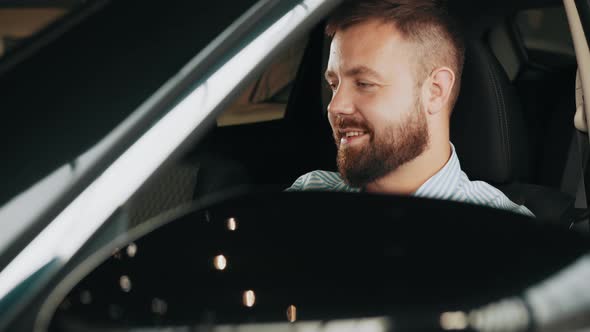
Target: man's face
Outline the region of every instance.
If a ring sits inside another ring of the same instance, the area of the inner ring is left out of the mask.
[[[420,92],[415,76],[415,62],[411,43],[404,40],[393,26],[370,21],[337,32],[332,41],[326,77],[333,91],[332,99],[328,107],[329,119],[338,150],[337,162],[340,173],[349,184],[356,187],[362,187],[384,176],[420,155],[428,147],[429,137],[426,115],[421,104]]]

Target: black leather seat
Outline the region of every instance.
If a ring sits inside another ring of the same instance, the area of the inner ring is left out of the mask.
[[[522,108],[514,87],[510,82],[505,72],[488,47],[483,42],[471,41],[467,45],[461,91],[451,119],[450,133],[463,169],[471,180],[482,180],[494,185],[516,203],[526,205],[538,218],[558,222],[567,223],[568,214],[573,206],[574,198],[555,189],[528,183],[532,169],[527,127],[524,121]]]

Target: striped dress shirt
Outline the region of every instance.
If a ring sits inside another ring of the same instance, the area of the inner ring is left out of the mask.
[[[507,197],[498,189],[483,181],[470,181],[466,174],[461,170],[460,164],[453,145],[451,144],[452,150],[451,157],[444,167],[435,174],[416,190],[412,196],[436,199],[456,201],[507,210],[529,216],[534,217],[534,214],[524,206],[516,204]],[[304,191],[308,190],[325,191],[360,192],[362,189],[349,186],[342,178],[339,173],[318,170],[305,174],[297,179],[286,191]]]

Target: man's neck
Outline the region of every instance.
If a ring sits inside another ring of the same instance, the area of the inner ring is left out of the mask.
[[[393,194],[410,195],[417,191],[424,183],[443,168],[450,158],[451,154],[451,147],[449,141],[445,140],[437,145],[431,144],[421,155],[385,176],[367,185],[364,189],[368,192]]]

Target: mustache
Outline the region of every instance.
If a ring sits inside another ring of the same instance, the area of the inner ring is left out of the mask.
[[[363,131],[372,136],[373,131],[371,126],[366,122],[360,119],[356,118],[345,118],[341,117],[336,119],[333,128],[333,138],[337,147],[340,148],[340,141],[344,135],[341,132],[349,128],[357,129]]]
[[[370,125],[366,122],[359,119],[351,118],[345,118],[341,117],[337,119],[336,124],[334,129],[337,134],[340,130],[344,130],[348,128],[354,128],[362,130],[368,133],[372,132],[372,129]]]

